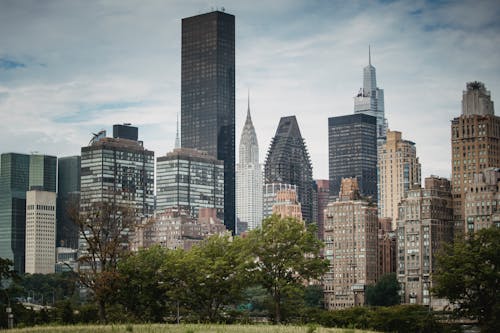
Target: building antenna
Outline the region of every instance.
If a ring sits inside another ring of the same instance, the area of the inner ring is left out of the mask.
[[[176,131],[175,148],[180,148],[179,129],[179,119],[178,115],[179,115],[177,111]]]
[[[371,65],[371,47],[369,43],[369,65]]]

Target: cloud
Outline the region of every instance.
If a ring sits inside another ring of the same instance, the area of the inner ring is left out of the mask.
[[[26,64],[10,59],[6,58],[0,58],[0,69],[7,70],[9,70],[19,68],[25,68],[26,66]]]

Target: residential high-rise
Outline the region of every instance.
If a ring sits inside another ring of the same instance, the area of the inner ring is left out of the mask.
[[[329,202],[330,198],[330,183],[328,179],[324,180],[316,180],[318,197],[317,201],[318,213],[317,224],[318,222],[318,237],[320,240],[324,240],[324,226],[325,214],[324,210],[325,210]]]
[[[392,219],[393,230],[395,230],[398,216],[398,205],[405,196],[406,192],[416,184],[421,185],[421,166],[417,157],[415,143],[407,140],[403,140],[401,132],[395,131],[387,131],[386,142],[378,146],[378,199],[379,217]]]
[[[374,284],[378,277],[378,247],[377,243],[378,225],[377,208],[373,203],[361,198],[356,178],[347,178],[342,180],[339,200],[329,203],[326,209],[325,232],[325,248],[324,255],[330,262],[329,270],[324,277],[324,287],[325,307],[330,310],[346,308],[365,304],[365,290],[367,285]]]
[[[261,225],[262,217],[263,193],[262,189],[263,181],[262,169],[259,163],[259,153],[257,137],[255,131],[251,118],[250,111],[250,106],[248,102],[247,116],[241,136],[239,150],[239,162],[236,167],[236,214],[238,223],[242,222],[246,223],[248,231]],[[237,227],[237,232],[242,231]]]
[[[371,53],[369,47],[369,64],[363,70],[363,88],[360,89],[358,93],[354,98],[354,112],[365,114],[376,117],[376,122],[377,126],[376,133],[378,142],[381,143],[384,141],[387,129],[387,120],[385,119],[384,96],[384,90],[377,87],[376,78],[376,70],[371,63]]]
[[[346,178],[357,177],[361,195],[377,200],[377,120],[374,116],[362,114],[357,114],[335,117],[329,117],[328,122],[329,148],[329,167],[330,195],[333,197],[338,197],[340,189],[341,179]]]
[[[11,259],[14,263],[14,269],[19,273],[24,273],[25,267],[26,211],[26,192],[32,187],[36,187],[44,191],[55,192],[56,186],[56,157],[36,154],[29,155],[13,153],[6,153],[1,155],[0,178],[0,257]]]
[[[81,156],[70,156],[68,157],[63,157],[58,159],[58,183],[57,206],[57,229],[56,246],[78,249],[79,230],[77,225],[71,219],[69,215],[69,210],[73,208],[77,209],[79,204],[80,197],[81,165]]]
[[[302,217],[301,206],[297,199],[297,194],[295,190],[288,189],[290,190],[286,190],[278,191],[276,195],[276,202],[273,206],[272,210],[274,215],[275,213],[282,218],[290,217],[295,218],[300,221],[302,221]]]
[[[235,16],[219,11],[212,12],[182,19],[181,117],[181,147],[199,149],[207,152],[218,160],[224,161],[224,223],[230,231],[235,232],[236,199],[235,180]]]
[[[432,176],[425,179],[425,188],[416,185],[409,190],[399,206],[399,217],[397,221],[397,245],[398,249],[397,256],[397,274],[402,290],[402,303],[431,305],[431,292],[432,282],[431,278],[435,268],[435,257],[443,244],[451,242],[453,238],[453,215],[450,182],[446,179]]]
[[[279,191],[290,190],[297,191],[297,186],[289,184],[281,183],[271,183],[263,185],[263,219],[264,219],[272,215],[273,212],[272,209],[274,205],[277,201],[277,197],[276,196]]]
[[[313,216],[313,187],[312,166],[306,145],[301,135],[299,127],[295,116],[281,117],[275,136],[273,138],[268,151],[265,164],[265,183],[285,183],[297,186],[298,199],[302,208],[302,215],[306,223],[315,222],[317,216]]]
[[[500,117],[494,115],[494,107],[490,93],[485,87],[483,83],[475,81],[467,83],[466,89],[463,93],[462,106],[462,114],[451,121],[452,174],[452,189],[455,225],[455,231],[463,233],[468,227],[464,220],[466,194],[470,189],[474,179],[474,175],[481,173],[485,168],[500,167]]]
[[[160,212],[168,208],[176,208],[188,211],[193,218],[197,217],[199,213],[199,209],[205,207],[216,209],[218,218],[222,219],[224,216],[224,166],[223,162],[210,155],[205,152],[193,149],[185,148],[175,149],[164,156],[157,158],[157,178],[156,182],[157,194],[156,212]]]
[[[25,268],[25,273],[36,274],[49,274],[55,272],[56,254],[55,248],[56,242],[56,193],[39,190],[35,187],[26,193],[26,236],[25,253],[26,257]]]
[[[480,173],[475,175],[469,191],[465,193],[465,213],[464,217],[466,222],[466,228],[467,232],[475,232],[481,229],[493,226],[500,227],[500,168],[486,168]]]
[[[142,142],[123,138],[115,138],[105,137],[105,132],[93,138],[88,146],[81,148],[81,177],[80,210],[87,210],[91,205],[105,202],[132,208],[138,217],[153,215],[154,205],[154,152],[144,148]]]

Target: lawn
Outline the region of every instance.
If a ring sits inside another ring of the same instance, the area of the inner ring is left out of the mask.
[[[95,333],[99,332],[122,333],[134,332],[135,333],[368,333],[369,331],[356,330],[352,329],[338,329],[309,326],[284,326],[262,325],[235,325],[191,324],[171,325],[153,324],[149,325],[109,325],[105,326],[91,325],[67,326],[44,326],[10,330],[13,333],[69,333]]]

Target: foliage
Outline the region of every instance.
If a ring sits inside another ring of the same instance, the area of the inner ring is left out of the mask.
[[[49,304],[53,305],[54,302],[65,299],[71,299],[77,297],[78,289],[77,283],[78,281],[78,275],[73,272],[60,272],[62,273],[48,274],[25,274],[19,281],[19,285],[23,292],[18,296],[27,297],[31,297],[30,302],[32,303]]]
[[[119,260],[128,254],[128,230],[135,222],[136,216],[134,210],[127,206],[121,206],[114,203],[103,202],[85,205],[83,209],[77,206],[71,207],[69,215],[79,228],[80,234],[85,242],[85,253],[79,258],[80,264],[80,283],[91,290],[99,309],[99,318],[101,323],[106,323],[106,304],[112,300],[118,287],[119,277],[117,271],[117,265]]]
[[[293,218],[281,218],[277,215],[273,215],[262,222],[262,227],[250,231],[246,239],[247,261],[248,269],[252,272],[255,283],[262,285],[272,298],[274,308],[273,315],[275,323],[281,323],[282,307],[284,299],[291,296],[290,292],[296,291],[306,281],[320,277],[327,270],[328,262],[318,257],[322,244],[315,236],[315,225],[310,225],[306,228],[303,223]]]
[[[483,332],[500,332],[500,295],[498,291],[500,283],[500,228],[492,227],[470,235],[467,239],[456,239],[452,245],[446,246],[444,250],[437,258],[437,272],[433,275],[434,287],[433,292],[439,297],[444,297],[457,306],[453,309],[457,315],[477,319]]]
[[[367,287],[366,292],[366,301],[368,305],[377,306],[388,306],[395,305],[400,303],[400,294],[399,296],[400,285],[398,281],[395,273],[382,275],[375,285],[371,285]]]

